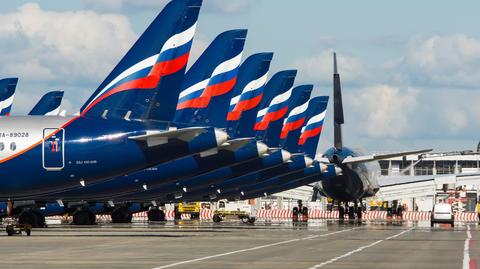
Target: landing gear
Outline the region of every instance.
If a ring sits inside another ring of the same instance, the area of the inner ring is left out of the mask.
[[[88,209],[83,208],[79,208],[74,212],[72,216],[73,218],[72,224],[75,225],[95,225],[96,223],[96,215],[93,213]]]
[[[298,206],[293,208],[292,212],[293,214],[293,219],[292,217],[293,222],[300,222],[298,221],[304,222],[308,222],[308,208],[303,206],[302,201],[298,199],[297,204]]]
[[[349,221],[350,223],[354,223],[355,219],[355,212],[356,214],[355,207],[351,205],[348,208],[348,215]]]
[[[357,218],[357,222],[360,224],[362,223],[363,209],[363,204],[361,200],[357,202],[356,200],[355,205],[355,210]]]
[[[165,221],[165,215],[164,211],[156,207],[151,207],[153,208],[150,208],[147,215],[149,221],[154,222]]]
[[[215,223],[218,223],[222,221],[223,220],[221,216],[219,214],[215,214],[212,219]]]
[[[130,210],[127,206],[123,206],[116,208],[112,211],[111,215],[112,223],[131,223],[132,221],[132,214]]]
[[[30,227],[37,228],[42,228],[46,226],[45,219],[45,217],[39,212],[33,209],[23,209],[21,213],[19,214],[18,219],[18,223],[21,225],[29,225]]]
[[[25,232],[26,235],[29,236],[31,235],[32,226],[27,224],[26,225],[22,225],[18,224],[19,225],[10,224],[6,226],[6,232],[8,236],[12,236],[18,234],[22,234],[20,233]]]
[[[339,219],[339,223],[344,223],[345,217],[345,208],[343,207],[341,202],[339,200],[338,205]]]

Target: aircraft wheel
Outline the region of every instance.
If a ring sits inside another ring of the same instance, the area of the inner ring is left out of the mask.
[[[92,215],[94,214],[86,210],[78,210],[73,213],[73,217],[72,224],[75,225],[91,225],[92,223]],[[94,222],[94,218],[93,216],[93,220]]]
[[[303,221],[306,221],[304,222],[308,221],[308,209],[307,207],[303,207],[302,209],[302,213]]]
[[[362,215],[363,213],[361,208],[359,208],[361,207],[357,208],[357,217],[360,222],[362,219]]]
[[[25,210],[19,215],[18,219],[18,223],[22,225],[30,225],[33,227],[39,227],[39,221],[37,215],[31,210]]]
[[[345,210],[343,206],[339,206],[338,208],[339,214],[339,221],[342,222],[344,221],[345,215]]]
[[[9,236],[13,236],[14,232],[15,233],[14,229],[12,225],[8,225],[6,228],[7,235]]]
[[[216,215],[213,216],[213,221],[216,223],[218,223],[222,221],[222,220],[221,216],[220,216],[216,214]]]
[[[292,210],[293,215],[292,220],[294,222],[298,222],[298,214],[299,212],[297,207],[294,207]]]
[[[33,226],[31,227],[36,228],[42,228],[47,227],[45,219],[45,217],[41,212],[37,211],[33,211],[34,215],[35,214],[37,218],[37,225],[38,225],[37,227]]]
[[[147,216],[149,221],[165,221],[165,215],[164,211],[161,210],[156,208],[153,208],[149,210]]]
[[[451,222],[451,226],[453,229],[454,225],[454,222]]]
[[[256,218],[254,217],[249,217],[248,219],[248,223],[253,224],[256,220]]]
[[[132,214],[130,211],[127,207],[123,207],[115,209],[111,214],[112,222],[113,223],[131,223],[132,219]]]
[[[434,227],[434,223],[435,222],[431,221],[431,227]]]

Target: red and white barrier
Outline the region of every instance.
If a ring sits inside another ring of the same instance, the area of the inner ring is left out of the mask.
[[[478,214],[475,212],[457,212],[455,215],[455,221],[462,222],[478,222]]]
[[[265,209],[257,211],[257,219],[270,220],[290,220],[292,217],[292,211],[287,209],[279,210],[278,209],[272,210],[263,210]],[[338,211],[327,211],[314,209],[309,211],[309,219],[313,219],[334,220],[339,219],[339,215]],[[431,212],[403,212],[403,220],[410,221],[429,221],[431,217]],[[363,213],[363,220],[372,221],[380,221],[392,219],[387,216],[387,211],[368,211]],[[478,218],[477,213],[473,212],[457,212],[455,215],[455,221],[462,222],[478,222]],[[395,216],[393,218],[397,219]]]
[[[429,212],[414,212],[406,211],[408,212],[403,212],[403,220],[412,221],[429,221],[431,217],[431,213]]]
[[[200,214],[200,220],[211,220],[213,218],[214,212],[212,209],[201,209]]]
[[[256,218],[259,219],[272,220],[270,219],[280,220],[284,219],[284,220],[293,218],[292,217],[292,211],[288,209],[282,209],[268,210],[262,209],[257,211]]]

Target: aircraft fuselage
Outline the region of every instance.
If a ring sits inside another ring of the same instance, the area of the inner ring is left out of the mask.
[[[81,117],[31,116],[27,117],[6,117],[0,119],[0,198],[24,198],[40,194],[51,193],[99,181],[151,166],[158,163],[158,156],[164,156],[174,149],[162,147],[148,147],[146,143],[128,139],[129,136],[145,134],[147,130],[159,131],[168,129],[168,123],[152,121],[120,121]]]
[[[379,187],[377,179],[380,174],[380,167],[378,162],[355,163],[349,164],[342,164],[342,161],[348,156],[359,156],[363,155],[359,152],[343,146],[341,149],[331,148],[325,152],[323,156],[333,162],[342,169],[342,174],[334,177],[326,177],[321,180],[317,186],[322,194],[338,201],[342,201],[346,202],[351,201],[355,201],[367,197],[373,196],[378,191]]]

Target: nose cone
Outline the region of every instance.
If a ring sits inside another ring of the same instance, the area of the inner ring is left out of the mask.
[[[304,158],[305,162],[305,166],[308,167],[309,167],[313,164],[314,160],[312,158],[305,156]]]
[[[265,144],[261,142],[257,142],[257,146],[258,156],[262,156],[264,154],[268,152],[268,146]]]
[[[288,151],[282,149],[281,152],[281,154],[283,162],[284,163],[288,162],[291,158],[291,153]]]
[[[224,131],[219,129],[215,129],[214,132],[216,138],[217,146],[219,146],[221,145],[228,140],[228,134]]]

